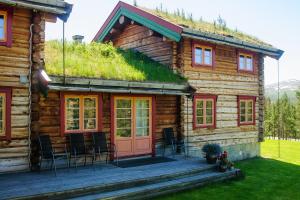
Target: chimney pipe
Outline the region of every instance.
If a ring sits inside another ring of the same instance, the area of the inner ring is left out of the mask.
[[[72,37],[73,41],[76,43],[82,43],[82,42],[84,38],[84,36],[80,35],[75,35],[73,36]]]

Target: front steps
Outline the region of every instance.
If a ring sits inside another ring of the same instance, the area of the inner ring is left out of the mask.
[[[173,193],[185,190],[203,186],[207,184],[225,180],[232,179],[239,176],[239,170],[234,170],[222,173],[211,171],[205,171],[181,177],[174,177],[170,180],[162,180],[158,182],[122,189],[117,189],[112,191],[96,193],[97,194],[92,194],[75,198],[70,198],[73,200],[92,200],[96,199],[113,200],[124,200],[147,199],[151,198],[170,193]]]
[[[51,172],[37,173],[26,173],[10,177],[6,176],[2,176],[6,181],[1,182],[3,186],[8,188],[7,190],[0,192],[0,199],[79,199],[87,200],[92,199],[145,199],[155,197],[161,195],[198,187],[214,182],[235,178],[241,173],[238,169],[223,173],[215,172],[216,165],[209,165],[202,161],[186,159],[177,159],[176,161],[128,168],[120,168],[113,166],[102,167],[96,169],[84,167],[77,170],[72,169],[60,170],[56,178]]]

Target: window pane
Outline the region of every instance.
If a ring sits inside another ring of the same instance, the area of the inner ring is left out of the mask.
[[[247,116],[247,120],[248,122],[252,122],[253,120],[253,115],[251,114]]]
[[[212,63],[212,54],[211,49],[205,49],[205,55],[204,53],[205,58],[204,63],[208,65],[211,65]]]
[[[116,110],[117,114],[117,118],[131,118],[131,109],[118,109]]]
[[[213,109],[213,102],[210,100],[209,99],[206,103],[206,108],[211,109]]]
[[[4,38],[4,16],[2,15],[0,15],[0,40],[3,40]]]
[[[207,108],[206,111],[206,115],[212,115],[212,109]]]
[[[4,101],[4,97],[2,96],[0,96],[0,135],[4,135],[4,111],[3,113],[4,109],[4,104],[5,106]]]
[[[251,57],[247,57],[246,62],[246,69],[250,71],[252,71],[253,68],[252,59]]]
[[[96,129],[96,122],[97,118],[96,113],[97,113],[96,109],[96,104],[97,98],[84,98],[84,129]]]
[[[130,99],[126,100],[128,99],[118,99],[117,102],[117,108],[131,108],[131,100]]]
[[[197,100],[197,109],[203,108],[203,100]]]
[[[197,124],[202,125],[203,123],[203,117],[197,117]]]
[[[195,48],[195,63],[200,64],[202,64],[203,63],[202,58],[202,49],[200,48]]]
[[[246,113],[246,105],[245,101],[240,101],[240,114],[242,115]]]
[[[245,59],[243,55],[240,55],[239,58],[239,69],[243,69],[241,70],[245,69],[244,62],[245,64]]]
[[[206,116],[206,124],[212,124],[213,122],[213,118],[211,114],[210,116]]]
[[[122,137],[130,137],[131,135],[131,129],[117,129],[117,136]]]
[[[79,130],[80,126],[79,119],[79,98],[66,98],[66,129],[69,130]]]
[[[149,110],[150,101],[148,100],[142,99],[138,99],[140,100],[136,100],[136,105],[135,103],[136,109],[136,136],[148,136],[149,134],[149,122],[150,108]]]
[[[243,122],[245,122],[246,121],[245,116],[246,115],[241,115],[240,117],[240,121]]]
[[[197,109],[196,112],[197,110],[196,116],[202,116],[203,118],[203,109]]]

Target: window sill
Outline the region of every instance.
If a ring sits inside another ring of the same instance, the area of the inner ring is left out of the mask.
[[[214,68],[213,65],[199,64],[194,63],[193,62],[192,67],[199,68],[209,68],[213,69]]]
[[[255,75],[256,74],[254,70],[252,71],[248,70],[244,70],[238,69],[239,74],[240,73],[251,74]]]
[[[255,125],[255,122],[247,122],[243,123],[239,123],[239,126],[244,126]]]
[[[209,129],[216,129],[216,126],[214,125],[194,125],[193,129],[206,129],[204,128]]]

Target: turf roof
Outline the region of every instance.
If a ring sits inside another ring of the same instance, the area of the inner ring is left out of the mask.
[[[122,50],[113,46],[111,43],[100,43],[80,44],[72,42],[65,42],[65,50],[66,54],[65,61],[66,76],[69,77],[96,78],[108,80],[140,81],[150,81],[168,83],[184,83],[185,79],[175,73],[167,67],[138,52],[134,52],[133,50]],[[45,62],[46,70],[49,75],[63,75],[62,42],[55,40],[51,41],[47,41],[45,49]]]
[[[246,34],[240,31],[231,29],[226,26],[226,23],[223,19],[223,23],[214,22],[214,23],[207,22],[201,19],[197,20],[193,19],[192,14],[190,14],[187,17],[184,11],[180,11],[179,9],[173,13],[169,13],[168,11],[164,11],[160,9],[150,9],[142,7],[138,7],[144,10],[163,19],[172,23],[180,26],[184,28],[187,28],[202,32],[220,35],[229,37],[241,40],[250,43],[267,47],[271,47],[273,46],[269,44],[257,38],[257,37]]]

